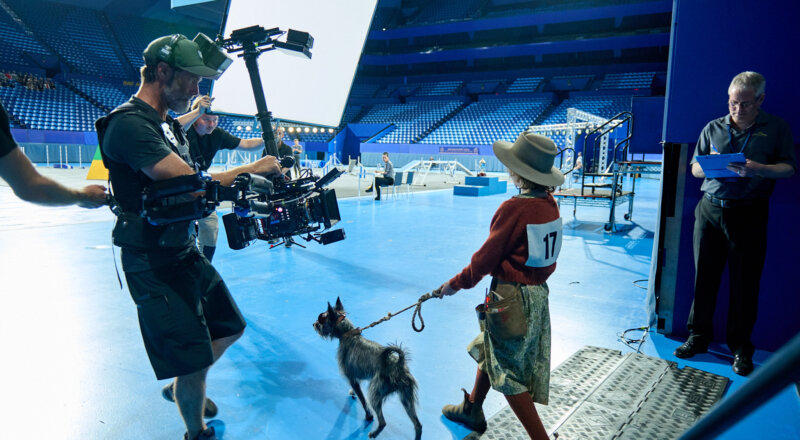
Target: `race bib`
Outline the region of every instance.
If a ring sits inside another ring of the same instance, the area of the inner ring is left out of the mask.
[[[560,218],[545,224],[531,224],[527,225],[528,250],[529,257],[525,264],[530,267],[546,267],[555,263],[560,252],[562,241],[562,219]]]

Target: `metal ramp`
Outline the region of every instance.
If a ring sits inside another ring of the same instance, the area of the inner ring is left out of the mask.
[[[619,439],[633,440],[676,439],[723,396],[728,382],[727,378],[689,367],[678,369],[675,363],[635,353],[623,355],[617,350],[594,347],[584,347],[569,358],[551,373],[549,405],[536,405],[540,418],[552,439],[556,433],[559,440],[596,440]],[[528,437],[510,407],[506,407],[488,420],[488,430],[479,438],[489,440],[523,439]],[[470,438],[477,438],[474,432]]]

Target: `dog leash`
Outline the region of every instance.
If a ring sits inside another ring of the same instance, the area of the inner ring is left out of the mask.
[[[412,315],[412,328],[417,332],[422,332],[425,326],[423,318],[421,314],[421,307],[422,303],[434,297],[439,298],[441,297],[441,289],[436,289],[431,292],[422,295],[417,302],[395,313],[388,312],[387,315],[372,323],[364,327],[360,327],[349,331],[342,336],[346,337],[359,334],[364,330],[368,329],[388,320],[395,316],[415,307],[415,309]],[[416,320],[418,316],[420,323],[420,327],[416,327]]]

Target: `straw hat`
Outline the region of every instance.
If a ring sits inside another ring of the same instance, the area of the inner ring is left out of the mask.
[[[553,166],[555,157],[558,153],[556,146],[552,140],[544,136],[532,133],[523,132],[513,144],[509,142],[500,140],[493,143],[493,150],[496,157],[509,169],[518,175],[530,181],[541,185],[554,187],[563,184],[565,178],[558,168]]]

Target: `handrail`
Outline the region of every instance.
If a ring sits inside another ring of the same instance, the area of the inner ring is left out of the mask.
[[[715,438],[792,383],[800,381],[800,332],[780,349],[761,367],[754,373],[744,385],[718,404],[682,435],[679,440],[689,440]]]

